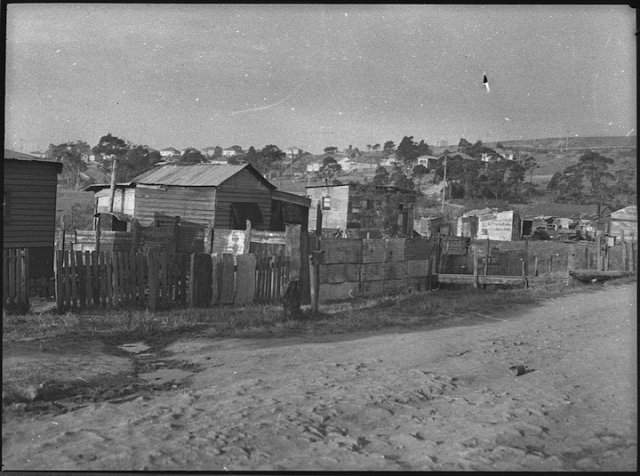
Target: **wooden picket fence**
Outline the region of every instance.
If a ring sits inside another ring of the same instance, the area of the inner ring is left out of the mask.
[[[29,249],[3,249],[3,308],[8,312],[22,312],[28,309],[29,305],[29,291],[28,287],[29,275]]]
[[[56,304],[58,311],[92,308],[148,308],[152,310],[182,306],[188,304],[187,285],[188,255],[146,254],[130,252],[108,252],[56,250],[54,265],[56,288]]]
[[[59,312],[93,308],[146,308],[152,311],[185,307],[206,307],[218,304],[273,303],[280,301],[288,283],[290,264],[289,259],[281,256],[257,258],[253,255],[236,256],[226,253],[213,255],[205,254],[187,254],[119,252],[109,252],[57,250],[55,256],[56,305]]]

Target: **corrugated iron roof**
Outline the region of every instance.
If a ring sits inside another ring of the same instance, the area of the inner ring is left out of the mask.
[[[637,220],[637,206],[634,205],[612,212],[610,216],[615,219]]]
[[[96,192],[108,188],[110,188],[110,184],[102,183],[104,184],[92,184],[80,190],[83,191],[87,191]],[[135,187],[135,184],[131,182],[120,182],[116,184],[116,188],[131,188]]]
[[[270,187],[276,188],[249,164],[237,165],[200,164],[186,165],[168,164],[163,166],[157,167],[138,176],[131,181],[134,183],[152,185],[183,186],[195,187],[204,186],[211,186],[215,187],[219,186],[234,175],[247,168],[257,175]]]
[[[310,207],[311,199],[303,195],[278,190],[274,190],[273,195],[273,199],[301,205],[303,206]]]
[[[56,160],[48,158],[43,158],[24,153],[20,152],[13,151],[8,149],[4,149],[4,160],[8,159],[30,161],[48,162],[55,163],[59,163],[62,167],[62,163]]]

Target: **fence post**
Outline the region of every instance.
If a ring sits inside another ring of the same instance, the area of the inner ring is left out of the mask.
[[[195,275],[196,261],[195,256],[196,258],[195,252],[190,254],[189,279],[187,306],[191,308],[194,307],[195,287]]]
[[[177,252],[179,240],[180,224],[180,216],[175,216],[174,218],[173,233],[173,245],[171,251],[173,255]]]
[[[65,217],[64,213],[61,218],[61,249],[64,253],[65,248],[66,232]]]
[[[251,235],[252,233],[251,221],[247,219],[246,221],[246,225],[244,241],[244,247],[243,254],[249,254],[250,252]]]
[[[169,266],[169,254],[166,252],[162,252],[160,256],[161,260],[160,287],[161,291],[161,295],[159,301],[163,307],[168,307],[171,305],[170,298],[168,291],[169,285],[168,286],[169,276],[168,268]],[[172,255],[175,257],[175,254]]]
[[[571,244],[569,250],[567,264],[567,272],[570,273],[570,272],[575,270],[576,268],[576,257],[577,253],[575,244]]]
[[[314,255],[314,250],[311,255],[309,255],[310,284],[311,302],[312,310],[313,314],[317,314],[318,310],[318,302],[319,286],[317,286],[318,276],[318,265],[316,265],[316,259]]]
[[[477,250],[474,246],[473,251],[473,286],[474,288],[478,288],[478,263],[477,254]]]
[[[491,239],[487,238],[486,249],[486,254],[484,264],[483,274],[486,276],[488,273],[488,264],[490,253],[490,240]]]
[[[529,240],[527,237],[525,240],[525,255],[524,260],[526,277],[529,273]]]
[[[7,302],[9,294],[9,289],[8,285],[9,281],[9,253],[7,249],[3,249],[3,281],[2,279],[3,285],[3,307]],[[55,259],[54,261],[54,273],[55,271]]]
[[[589,251],[588,242],[585,242],[585,269],[590,269],[589,255]]]
[[[67,307],[71,307],[71,285],[70,268],[70,264],[69,259],[70,251],[66,250],[67,251],[63,251],[63,256],[64,262],[63,266],[64,274],[64,305]]]
[[[157,271],[155,257],[151,252],[147,256],[148,281],[149,293],[148,306],[151,312],[155,312],[157,308],[157,300],[158,288]]]
[[[26,310],[29,308],[29,248],[25,248],[22,253],[22,278],[23,302]]]
[[[96,219],[95,242],[95,248],[98,253],[100,252],[101,233],[102,225],[101,221],[102,217],[102,213],[98,213],[97,220]]]
[[[624,238],[624,230],[621,230],[622,233],[620,237],[620,242],[622,245],[622,271],[626,271],[627,269],[627,243]]]
[[[77,290],[80,308],[86,308],[87,304],[86,295],[86,268],[83,264],[83,251],[75,251],[75,255],[77,283],[78,288]]]

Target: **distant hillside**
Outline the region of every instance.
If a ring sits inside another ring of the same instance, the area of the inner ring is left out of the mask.
[[[624,147],[633,148],[637,148],[637,136],[632,136],[628,137],[624,136],[605,136],[601,137],[567,137],[549,138],[505,141],[498,141],[507,148],[523,148],[555,150],[564,149],[586,149],[591,148],[595,149],[610,148],[619,148]],[[488,143],[487,146],[495,146],[496,143]]]

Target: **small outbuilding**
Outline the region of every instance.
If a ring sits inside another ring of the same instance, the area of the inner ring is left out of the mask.
[[[322,212],[322,229],[326,230],[346,232],[346,230],[396,228],[398,236],[413,236],[413,218],[416,193],[411,190],[405,190],[390,186],[382,186],[364,185],[351,183],[343,185],[306,186],[307,196],[312,200],[309,212],[309,230],[315,230],[316,226],[317,205],[319,204]]]
[[[637,214],[637,206],[633,205],[618,210],[611,213],[609,217],[609,236],[614,236],[618,240],[622,240],[623,234],[626,240],[632,239],[637,240],[638,233]]]
[[[63,168],[63,163],[5,149],[4,148],[3,176],[3,249],[29,249],[29,277],[34,283],[42,278],[47,280],[53,276],[54,247],[55,243],[57,179]]]

